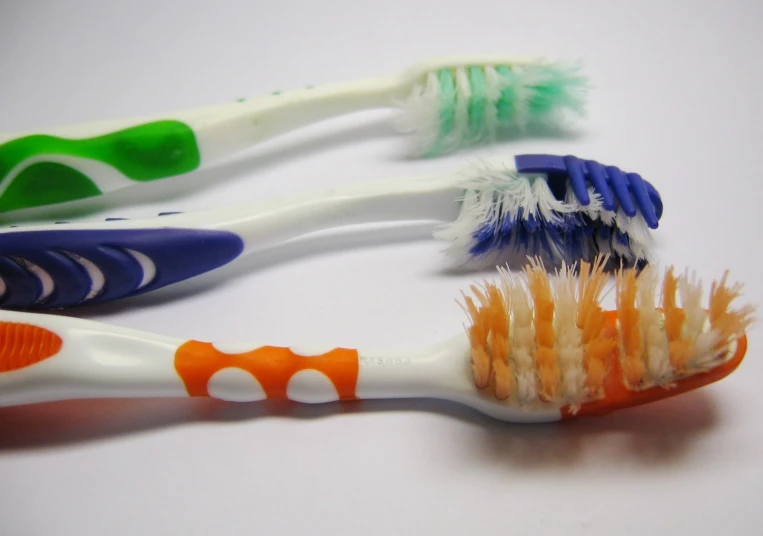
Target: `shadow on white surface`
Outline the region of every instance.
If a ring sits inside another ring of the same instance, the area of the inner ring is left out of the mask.
[[[0,451],[53,448],[96,441],[196,423],[246,423],[254,427],[262,419],[362,418],[362,414],[387,413],[428,413],[470,424],[472,436],[457,445],[458,456],[493,465],[497,463],[529,469],[535,466],[563,465],[570,466],[583,459],[606,438],[618,437],[614,454],[623,461],[634,461],[649,464],[670,462],[689,452],[702,436],[712,431],[717,423],[717,412],[710,396],[706,392],[698,391],[650,405],[618,412],[606,417],[595,417],[561,423],[521,425],[500,422],[486,417],[460,405],[436,400],[386,400],[304,405],[287,402],[266,402],[247,404],[227,403],[209,399],[155,399],[68,401],[7,408],[0,408]]]

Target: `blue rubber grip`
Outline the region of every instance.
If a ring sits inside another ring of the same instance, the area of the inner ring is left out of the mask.
[[[550,185],[557,195],[562,196],[568,179],[573,192],[580,203],[585,206],[589,205],[588,182],[592,185],[595,191],[601,195],[603,208],[613,212],[619,205],[627,216],[632,217],[640,212],[649,227],[656,230],[663,211],[663,205],[659,194],[653,186],[636,173],[626,173],[613,166],[604,166],[595,161],[582,159],[572,156],[566,156],[526,154],[515,156],[515,166],[519,173],[542,173],[548,176]]]
[[[74,306],[79,304],[104,302],[148,292],[195,276],[225,265],[240,255],[243,250],[243,242],[237,234],[222,231],[170,228],[144,229],[19,231],[0,234],[0,275],[6,289],[0,299],[0,307],[16,309],[54,309]],[[103,274],[105,282],[98,294],[86,300],[93,287],[93,281],[82,259],[92,262]],[[131,251],[141,253],[150,259],[155,268],[155,275],[141,287],[145,274],[140,262]],[[43,286],[32,265],[44,270],[53,280],[53,291],[43,299]]]

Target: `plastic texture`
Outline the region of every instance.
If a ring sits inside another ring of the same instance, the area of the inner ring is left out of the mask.
[[[634,217],[639,211],[649,227],[656,230],[663,211],[663,205],[659,194],[653,186],[636,173],[627,173],[614,166],[605,166],[595,161],[580,159],[574,156],[561,156],[540,154],[515,155],[516,170],[522,173],[538,173],[547,175],[550,188],[562,196],[568,180],[577,198],[582,205],[587,206],[590,202],[587,184],[590,183],[601,196],[603,208],[614,212],[619,206],[627,216]]]
[[[4,234],[0,259],[0,276],[5,284],[5,292],[0,298],[0,307],[17,309],[52,309],[75,305],[85,300],[94,303],[141,294],[203,273],[224,265],[236,258],[243,251],[243,242],[236,234],[224,231],[165,228],[148,229],[78,230],[32,231]]]

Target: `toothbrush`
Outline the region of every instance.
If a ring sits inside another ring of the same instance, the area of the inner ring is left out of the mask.
[[[617,311],[603,312],[599,300],[607,279],[603,271],[604,258],[598,257],[593,264],[581,263],[578,279],[568,265],[551,278],[536,258],[521,276],[500,268],[500,282],[474,286],[462,304],[470,320],[465,333],[428,348],[405,351],[358,350],[349,348],[283,347],[186,341],[69,317],[0,310],[0,405],[5,406],[69,399],[136,397],[211,397],[228,401],[251,402],[269,398],[308,403],[381,398],[438,398],[462,403],[497,419],[514,422],[544,422],[609,412],[658,400],[695,389],[725,377],[739,365],[747,349],[744,331],[752,319],[753,307],[730,308],[730,303],[741,293],[740,285],[727,286],[726,275],[711,286],[708,312],[700,306],[702,287],[694,278],[667,270],[661,286],[661,309],[655,308],[659,275],[649,266],[637,277],[634,268],[617,273]]]
[[[495,138],[502,131],[517,131],[536,124],[556,125],[564,111],[581,113],[586,82],[575,67],[539,60],[489,56],[434,59],[420,64],[398,75],[296,90],[160,116],[69,126],[18,134],[0,134],[0,213],[26,208],[45,206],[97,196],[126,187],[184,174],[214,165],[261,141],[314,122],[360,110],[384,107],[402,107],[401,128],[414,133],[414,153],[432,155]]]
[[[646,262],[650,238],[649,227],[656,228],[663,208],[657,191],[637,174],[569,156],[519,155],[509,160],[496,160],[448,174],[339,189],[289,200],[276,200],[185,214],[171,214],[142,220],[34,226],[0,229],[0,307],[12,309],[50,309],[108,301],[152,291],[223,266],[236,258],[272,244],[323,229],[368,222],[426,220],[450,222],[434,236],[450,243],[449,254],[457,263],[475,261],[498,263],[513,256],[523,261],[527,255],[539,255],[553,267],[564,261],[590,260],[599,252],[611,254],[614,265]]]

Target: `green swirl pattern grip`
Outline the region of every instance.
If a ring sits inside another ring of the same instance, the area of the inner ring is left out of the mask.
[[[5,187],[0,199],[0,212],[54,204],[97,196],[103,193],[99,186],[97,177],[89,177],[69,165],[53,161],[40,161],[40,157],[66,156],[93,160],[111,166],[125,177],[136,182],[152,181],[186,173],[197,169],[200,164],[200,154],[195,134],[189,126],[176,120],[161,120],[138,125],[103,135],[81,139],[71,139],[41,134],[30,135],[10,140],[0,145],[0,190]],[[33,157],[37,161],[20,170],[6,187],[5,183],[13,171]]]

